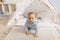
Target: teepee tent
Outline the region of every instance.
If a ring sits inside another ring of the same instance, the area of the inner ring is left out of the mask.
[[[57,13],[54,7],[51,4],[48,0],[28,0],[26,1],[26,0],[23,0],[21,3],[17,3],[17,8],[16,11],[14,12],[14,15],[12,15],[12,17],[9,20],[7,24],[8,25],[11,26],[15,24],[15,22],[18,23],[20,19],[21,20],[21,18],[23,18],[23,15],[22,14],[24,14],[29,12],[32,11],[38,14],[38,16],[41,16],[43,20],[44,19],[45,21],[48,20],[51,21],[51,22],[54,21],[56,19],[56,17],[59,17],[57,16]],[[22,24],[21,21],[20,24]],[[22,15],[22,16],[21,15]],[[58,19],[58,18],[57,19]],[[15,19],[16,19],[16,20]],[[24,19],[23,20],[24,20]]]
[[[56,10],[54,6],[54,4],[53,6],[49,0],[24,0],[20,3],[17,3],[17,9],[16,10],[9,20],[7,24],[8,28],[10,25],[12,27],[9,33],[8,34],[5,38],[5,40],[60,40],[60,26],[59,28],[60,25],[55,24],[55,22],[58,22],[59,21],[58,14],[59,14]],[[25,33],[25,29],[24,31],[25,27],[24,29],[25,20],[26,22],[28,12],[32,12],[31,11],[36,13],[37,15],[37,17],[41,17],[41,21],[40,19],[36,19],[39,20],[40,23],[39,24],[40,26],[38,28],[39,35],[38,36],[40,37],[34,38],[36,37],[32,37],[32,35],[26,36]],[[16,26],[17,25],[19,26]]]

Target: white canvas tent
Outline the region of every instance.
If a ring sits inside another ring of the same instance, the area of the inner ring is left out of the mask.
[[[14,25],[15,21],[15,17],[17,20],[17,21],[21,20],[19,15],[21,14],[28,13],[30,11],[37,12],[35,13],[41,14],[39,15],[43,18],[41,19],[45,19],[48,20],[48,18],[50,22],[51,20],[54,21],[55,21],[56,17],[59,17],[57,15],[57,14],[56,10],[54,8],[50,3],[48,0],[26,0],[28,1],[25,0],[23,1],[18,5],[16,6],[18,6],[16,11],[15,11],[13,16],[12,14],[12,16],[9,20],[7,24],[7,25],[11,26]],[[20,23],[22,24],[21,21]],[[17,2],[17,4],[18,4],[18,3]],[[57,18],[57,19],[58,19],[58,18]]]
[[[7,24],[8,26],[17,25],[21,25],[18,27],[13,26],[13,27],[5,39],[6,40],[60,40],[60,36],[57,30],[56,29],[58,28],[55,28],[60,26],[57,26],[54,24],[53,23],[56,18],[58,14],[55,9],[50,3],[48,0],[26,0],[28,1],[25,0],[23,1],[19,4],[20,3],[16,3],[19,5],[17,5],[17,9],[14,14],[13,16],[12,14],[12,16],[9,20]],[[22,27],[21,26],[22,24],[23,26],[26,20],[26,18],[21,17],[23,18],[19,17],[22,16],[19,14],[25,14],[31,11],[32,11],[38,14],[38,16],[41,16],[43,20],[43,22],[40,21],[40,22],[39,26],[40,24],[39,31],[39,37],[37,38],[33,38],[31,35],[27,36],[22,32],[20,31],[25,29]],[[16,25],[15,22],[17,19]],[[15,21],[15,17],[16,19]],[[58,19],[58,18],[57,17],[57,19]]]

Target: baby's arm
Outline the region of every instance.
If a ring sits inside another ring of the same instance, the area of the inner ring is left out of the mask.
[[[35,33],[33,35],[34,37],[38,37],[38,25],[36,24],[34,24],[35,28]]]
[[[35,34],[39,33],[38,32],[38,23],[34,23]]]
[[[28,28],[27,25],[28,25],[26,21],[25,26],[25,31],[28,32]]]
[[[36,35],[38,32],[38,28],[36,28],[35,33]]]
[[[26,35],[29,35],[30,33],[28,30],[28,25],[27,27],[28,23],[26,21],[25,26]]]
[[[38,28],[36,24],[35,29],[35,34],[39,33],[38,32]]]
[[[37,19],[34,23],[35,30],[35,34],[38,34],[38,30],[39,24]]]

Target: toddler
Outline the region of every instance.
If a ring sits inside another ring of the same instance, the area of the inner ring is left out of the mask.
[[[34,31],[33,35],[34,37],[38,37],[37,33],[38,27],[38,26],[35,13],[33,12],[29,12],[28,14],[28,18],[25,24],[25,27],[26,35],[28,35],[32,32],[31,31],[33,32]]]

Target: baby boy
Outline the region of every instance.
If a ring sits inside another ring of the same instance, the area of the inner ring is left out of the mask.
[[[30,32],[34,30],[33,37],[38,37],[37,32],[38,34],[38,24],[36,18],[36,16],[34,12],[29,12],[28,14],[28,18],[25,24],[25,27],[26,35],[30,35],[28,34],[32,33]]]

